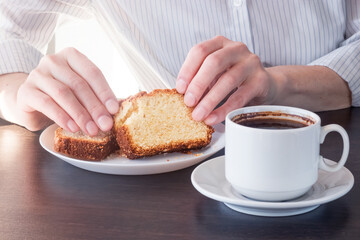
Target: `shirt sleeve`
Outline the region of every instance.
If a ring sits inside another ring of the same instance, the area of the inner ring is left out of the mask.
[[[89,17],[89,12],[87,8],[88,0],[62,0],[56,1],[40,0],[36,1],[22,0],[4,0],[0,2],[0,74],[16,72],[23,72],[28,73],[37,66],[41,58],[46,52],[48,43],[51,41],[60,15],[66,15],[76,17]]]
[[[328,67],[334,71],[347,82],[352,93],[352,106],[360,106],[360,0],[345,0],[346,14],[346,19],[345,40],[341,42],[338,48],[326,55],[310,63],[309,65],[319,65]]]

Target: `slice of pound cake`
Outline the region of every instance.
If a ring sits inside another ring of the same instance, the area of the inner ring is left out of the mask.
[[[105,132],[100,132],[95,136],[91,136],[86,135],[81,131],[74,133],[69,132],[59,127],[55,132],[55,139],[54,150],[58,152],[63,153],[69,156],[80,159],[85,160],[99,161],[106,158],[109,155],[114,152],[118,149],[118,145],[115,138],[113,131]]]
[[[180,151],[184,151],[203,148],[210,143],[214,129],[202,122],[198,122],[192,119],[191,114],[193,109],[185,106],[183,95],[178,93],[175,89],[158,89],[149,93],[143,92],[139,93],[120,102],[120,110],[114,117],[116,139],[120,147],[120,152],[128,158],[133,159],[147,156],[151,156],[162,153]]]

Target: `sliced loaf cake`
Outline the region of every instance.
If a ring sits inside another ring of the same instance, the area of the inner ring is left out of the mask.
[[[202,148],[210,143],[214,129],[202,122],[198,122],[192,119],[191,114],[193,109],[185,106],[183,95],[178,93],[175,89],[158,89],[149,93],[143,92],[139,93],[120,102],[120,110],[114,117],[116,139],[119,145],[122,154],[131,159],[156,155],[162,153],[181,151],[185,151]]]

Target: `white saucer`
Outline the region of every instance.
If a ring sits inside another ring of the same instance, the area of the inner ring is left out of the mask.
[[[221,156],[207,161],[196,167],[192,173],[191,180],[194,187],[202,194],[217,201],[224,202],[225,205],[236,211],[252,215],[275,217],[296,215],[308,212],[316,208],[320,205],[332,201],[341,197],[350,191],[354,183],[354,178],[350,171],[344,167],[340,170],[334,173],[327,172],[320,170],[318,180],[306,194],[296,199],[282,202],[266,202],[249,199],[235,192],[225,177],[225,157]],[[330,165],[335,162],[329,161]]]

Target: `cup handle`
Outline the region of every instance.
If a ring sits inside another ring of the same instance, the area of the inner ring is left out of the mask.
[[[337,164],[331,165],[325,162],[329,159],[327,159],[320,156],[319,167],[324,170],[330,172],[334,172],[340,170],[344,165],[348,157],[349,151],[349,138],[347,133],[344,128],[339,125],[335,124],[332,124],[321,127],[320,139],[320,143],[322,144],[327,134],[333,131],[337,132],[342,136],[343,142],[343,150],[341,158],[338,162]]]

